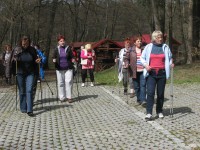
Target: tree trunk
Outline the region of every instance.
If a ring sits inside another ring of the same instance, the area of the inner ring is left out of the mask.
[[[152,9],[153,13],[153,18],[154,24],[155,28],[154,26],[155,30],[161,30],[161,27],[158,16],[158,7],[156,5],[156,1],[155,0],[151,0]]]
[[[199,12],[200,6],[200,1],[198,0],[194,0],[193,9],[193,46],[197,47],[200,46],[199,43],[200,45],[200,10]]]
[[[188,55],[187,60],[187,64],[192,64],[192,48],[193,44],[192,46],[193,37],[192,34],[193,36],[192,32],[193,34],[193,0],[188,0],[189,4],[188,13],[188,37],[187,44],[188,42],[187,46],[188,44],[187,48],[188,46],[187,57]]]
[[[54,21],[57,8],[58,2],[58,0],[53,0],[52,5],[51,3],[50,17],[48,23],[47,35],[46,39],[47,41],[46,40],[46,45],[45,47],[46,49],[45,53],[47,58],[47,62],[49,62],[48,59],[49,61],[49,54],[51,46],[51,39],[54,27]],[[47,66],[45,67],[49,68],[48,65],[48,63],[46,64]]]
[[[106,12],[105,17],[105,24],[103,32],[103,38],[107,38],[108,22],[108,10],[109,4],[108,3],[110,2],[107,1],[106,7],[106,11],[105,14]]]
[[[37,15],[36,26],[35,37],[35,41],[38,45],[40,38],[40,31],[39,33],[40,25],[40,19],[41,5],[41,0],[38,0],[38,10]]]
[[[116,1],[115,0],[115,4],[113,12],[112,24],[111,28],[111,32],[110,39],[112,39],[114,34],[116,23],[119,16],[119,10],[117,6],[118,5]]]
[[[178,0],[178,7],[179,11],[178,9],[180,21],[180,28],[182,41],[183,47],[182,51],[183,51],[184,60],[183,63],[185,64],[187,60],[187,46],[185,41],[186,41],[185,33],[184,26],[184,16],[185,18],[184,11],[184,3],[182,8],[181,3],[182,0]]]

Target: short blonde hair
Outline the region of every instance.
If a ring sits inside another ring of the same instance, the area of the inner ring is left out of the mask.
[[[91,50],[92,49],[92,45],[90,44],[86,44],[85,47],[86,50]]]
[[[161,31],[157,30],[155,30],[152,34],[152,42],[154,42],[159,35],[163,36],[163,33]]]

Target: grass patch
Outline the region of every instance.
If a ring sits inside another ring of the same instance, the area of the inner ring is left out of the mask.
[[[110,68],[100,72],[95,73],[95,81],[97,84],[106,85],[117,85],[118,83],[118,75],[116,66],[114,66]]]
[[[174,83],[178,84],[191,83],[199,83],[200,81],[200,63],[196,63],[192,65],[190,65],[176,66],[174,70]]]
[[[194,83],[200,83],[200,63],[194,63],[191,65],[187,65],[175,66],[174,71],[174,83],[177,84]],[[96,83],[106,85],[114,85],[118,84],[118,76],[116,67],[115,66],[101,72],[99,72],[95,73],[95,79]],[[170,79],[169,78],[168,83],[170,82]],[[121,82],[120,85],[122,84]]]

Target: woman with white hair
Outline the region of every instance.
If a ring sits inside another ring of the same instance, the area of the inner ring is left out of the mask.
[[[147,103],[146,110],[147,114],[145,118],[147,120],[152,120],[152,115],[154,102],[155,90],[157,86],[157,99],[156,112],[159,118],[163,118],[164,117],[163,113],[164,95],[165,87],[166,83],[166,79],[168,79],[170,75],[170,67],[174,67],[174,65],[172,62],[172,54],[170,50],[169,46],[163,43],[163,33],[160,31],[154,31],[152,34],[152,42],[146,46],[142,53],[141,57],[141,61],[144,67],[145,67],[143,73],[144,77],[146,77],[147,83],[146,81],[147,87]]]
[[[87,76],[87,71],[89,71],[91,83],[91,86],[94,86],[94,72],[93,74],[94,68],[94,61],[96,57],[95,54],[94,50],[92,50],[92,48],[91,44],[86,44],[85,47],[85,49],[82,49],[81,52],[81,57],[82,73],[82,85],[80,86],[84,87],[85,85],[85,80]]]

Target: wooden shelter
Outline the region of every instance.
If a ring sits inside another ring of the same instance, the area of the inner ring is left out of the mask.
[[[116,61],[114,61],[120,50],[120,49],[124,47],[124,46],[123,42],[118,42],[108,39],[103,39],[93,44],[92,47],[94,50],[96,54],[95,71],[101,71],[109,68],[113,66],[114,66],[115,62]]]
[[[97,42],[75,42],[70,44],[73,48],[79,52],[81,46],[83,46],[87,44],[92,44],[92,47],[95,52],[96,56],[95,67],[95,71],[101,71],[109,68],[113,66],[115,63],[114,61],[116,56],[119,53],[120,49],[124,47],[124,42],[118,42],[108,39],[103,39]]]

